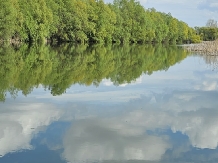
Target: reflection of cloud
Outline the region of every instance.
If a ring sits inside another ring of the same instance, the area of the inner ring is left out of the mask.
[[[217,148],[218,138],[218,119],[217,121],[218,115],[218,110],[203,108],[193,112],[186,112],[182,113],[178,116],[176,120],[172,121],[175,123],[171,127],[176,131],[180,131],[188,136],[192,145],[199,148],[206,148],[215,149]]]
[[[217,110],[218,103],[217,99],[218,95],[218,92],[212,91],[214,92],[206,91],[179,91],[173,92],[168,94],[156,96],[156,99],[159,99],[156,104],[150,105],[146,104],[144,105],[154,109],[149,112],[144,113],[144,119],[147,116],[151,125],[147,124],[145,128],[161,128],[164,126],[170,126],[174,132],[179,131],[188,136],[192,145],[201,148],[209,148],[213,149],[217,147],[218,139],[218,108]],[[137,117],[137,122],[144,121],[143,123],[147,123],[149,121],[141,118]],[[154,110],[158,109],[158,115]],[[138,113],[138,115],[143,115],[143,113]]]
[[[112,80],[107,79],[103,79],[101,82],[103,85],[108,86],[112,86],[113,84],[114,83],[110,81]]]
[[[218,92],[202,91],[178,91],[170,94],[160,95],[156,95],[157,103],[155,104],[148,104],[144,103],[144,106],[151,108],[149,112],[147,111],[138,111],[134,112],[135,116],[126,117],[126,119],[134,118],[136,122],[134,123],[137,124],[144,123],[144,126],[149,129],[162,128],[169,125],[174,132],[179,131],[187,135],[189,138],[192,145],[201,148],[209,148],[213,149],[217,147],[218,139],[218,108],[217,110],[218,102],[217,98],[218,96]],[[136,101],[136,103],[140,103],[140,101]],[[143,105],[143,102],[142,103],[139,105]],[[141,101],[144,101],[142,98]],[[130,114],[133,115],[133,113]]]
[[[218,102],[216,99],[218,95],[218,92],[202,91],[177,91],[172,93],[160,94],[153,93],[151,96],[143,96],[136,100],[131,100],[125,107],[126,112],[123,114],[118,116],[105,119],[97,119],[93,120],[93,118],[76,121],[71,128],[66,134],[64,138],[64,148],[63,157],[69,161],[74,162],[83,162],[105,160],[159,160],[170,147],[168,140],[166,138],[155,135],[148,135],[145,131],[154,131],[157,129],[165,129],[170,128],[174,132],[180,132],[188,136],[190,142],[194,147],[215,149],[217,147],[218,137],[218,109],[216,109]],[[190,150],[187,145],[176,152],[176,156],[180,156],[179,151],[185,151]]]
[[[142,83],[142,76],[140,76],[140,77],[132,81],[130,82],[132,83],[124,83],[117,86],[124,87],[128,85],[129,86],[130,85],[134,85]],[[110,86],[114,85],[113,81],[112,83],[111,80],[107,79],[103,79],[101,82],[101,84],[106,86]]]
[[[69,100],[77,102],[92,102],[97,103],[101,102],[108,103],[113,103],[128,102],[129,99],[135,99],[140,97],[140,95],[136,93],[132,93],[132,91],[127,89],[123,90],[111,90],[95,92],[96,91],[89,91],[81,93],[75,93],[77,92],[70,94],[64,94],[61,96],[59,96],[51,97],[57,101],[61,101],[61,102],[65,101],[69,101]],[[44,97],[39,97],[42,98],[47,98],[46,96]],[[137,91],[140,92],[142,92],[142,90]]]
[[[129,123],[119,119],[115,119],[111,118],[113,119],[82,120],[73,125],[66,135],[64,139],[64,150],[63,157],[71,162],[91,162],[107,160],[159,160],[169,146],[166,139],[159,137],[146,134],[144,128],[137,127],[136,129]]]
[[[58,119],[60,115],[59,111],[54,109],[53,106],[47,104],[39,103],[35,103],[23,104],[21,103],[16,105],[7,105],[1,104],[0,117],[0,155],[4,156],[7,153],[21,150],[26,149],[31,149],[32,147],[30,144],[31,140],[35,134],[39,132],[43,126],[48,126],[53,121]]]
[[[30,142],[34,135],[40,130],[42,126],[46,126],[56,119],[70,121],[77,120],[66,134],[64,138],[64,148],[63,157],[70,161],[75,162],[93,160],[91,161],[104,160],[128,160],[132,159],[139,160],[159,160],[170,147],[169,142],[166,138],[162,138],[154,134],[150,136],[147,131],[155,131],[155,129],[170,129],[174,132],[181,132],[189,137],[190,142],[193,146],[201,148],[209,148],[213,149],[217,147],[218,137],[218,113],[216,109],[218,102],[217,98],[218,94],[216,91],[217,87],[216,76],[207,72],[202,73],[197,66],[199,73],[195,76],[191,73],[193,68],[189,66],[177,65],[183,67],[183,71],[177,69],[173,67],[166,73],[157,72],[150,76],[144,76],[135,82],[141,83],[140,86],[132,84],[134,87],[129,86],[124,88],[120,87],[82,88],[81,86],[68,90],[72,92],[56,97],[39,94],[37,96],[37,100],[45,100],[49,99],[60,105],[66,102],[69,108],[61,110],[65,112],[63,117],[61,112],[55,109],[50,105],[34,102],[27,105],[21,104],[0,110],[0,154],[4,155],[9,152],[22,149],[32,149]],[[112,117],[104,119],[100,118],[94,119],[98,115],[103,113],[105,117],[107,111],[110,112],[110,116],[116,112],[116,117]],[[150,91],[159,92],[168,87],[171,87],[162,94],[151,93],[146,96],[140,96],[140,94],[149,94]],[[190,144],[188,144],[176,152],[179,157],[180,152],[187,151]],[[108,111],[111,103],[115,106],[113,113]],[[125,103],[128,103],[119,112],[116,109]],[[193,91],[179,91],[188,87]],[[55,144],[52,149],[58,149],[62,147]],[[170,92],[175,89],[178,91]],[[17,109],[13,111],[12,107]],[[13,138],[16,134],[16,139]]]
[[[198,90],[203,90],[208,91],[217,90],[218,86],[217,82],[215,81],[205,81],[200,85],[198,85],[194,87]]]

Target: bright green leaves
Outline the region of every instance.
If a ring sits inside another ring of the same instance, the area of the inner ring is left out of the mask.
[[[185,23],[173,17],[172,17],[170,13],[167,14],[159,12],[152,8],[153,9],[148,9],[146,13],[147,15],[146,19],[149,20],[150,24],[148,27],[149,31],[147,35],[148,37],[148,41],[159,42],[182,43],[193,42],[198,42],[200,41],[199,36],[195,33],[193,28],[191,28]]]
[[[184,40],[188,40],[189,28],[187,24],[181,21],[179,21],[178,24],[178,41],[181,42]]]
[[[50,33],[50,24],[52,24],[53,20],[52,13],[50,9],[48,8],[46,3],[45,0],[30,0],[32,1],[24,0],[19,0],[19,3],[23,17],[24,20],[23,21],[21,34],[24,38],[23,39],[31,42],[32,41],[38,41],[42,42],[47,38],[49,37]]]
[[[17,7],[17,1],[9,0],[1,0],[0,3],[0,39],[7,39],[5,40],[11,39],[12,36],[15,36],[16,32],[16,28],[19,28],[16,23],[17,22],[18,10],[16,7]]]
[[[169,25],[167,23],[166,18],[167,20],[167,15],[163,13],[159,12],[158,12],[154,9],[152,8],[147,11],[149,15],[148,15],[151,19],[153,23],[153,28],[150,28],[154,30],[153,31],[154,35],[152,40],[151,41],[157,42],[159,43],[165,41],[166,41],[169,36]]]
[[[200,27],[202,28],[196,27],[196,32],[201,36],[203,40],[208,41],[214,40],[218,39],[218,28],[216,27]]]
[[[112,35],[114,31],[114,25],[116,22],[116,17],[114,12],[110,9],[108,5],[104,4],[103,0],[100,0],[95,3],[97,3],[95,7],[96,14],[98,17],[98,18],[95,23],[96,25],[96,34],[94,36],[94,41],[101,42],[111,42],[112,40]]]
[[[178,38],[178,20],[174,18],[170,19],[168,26],[169,26],[169,32],[170,30],[169,34],[169,38],[171,42],[176,42],[176,41]]]
[[[1,10],[0,11],[0,39],[8,39],[15,38],[23,41],[32,42],[44,42],[48,40],[51,41],[66,42],[89,43],[99,43],[114,42],[118,43],[141,42],[176,42],[180,41],[184,42],[192,39],[193,37],[192,29],[188,27],[185,23],[181,22],[174,18],[169,14],[158,12],[154,9],[145,10],[143,6],[136,0],[114,0],[114,4],[107,4],[102,0],[21,0],[2,0],[0,3]]]

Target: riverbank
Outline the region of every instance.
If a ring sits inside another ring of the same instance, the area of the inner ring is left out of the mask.
[[[207,55],[218,56],[218,40],[214,40],[216,41],[204,41],[198,44],[192,44],[186,45],[183,47],[189,51],[194,52],[196,52]]]

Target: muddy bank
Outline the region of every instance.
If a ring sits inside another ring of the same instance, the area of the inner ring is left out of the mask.
[[[207,55],[218,56],[218,40],[214,40],[216,41],[204,41],[198,44],[192,44],[184,45],[183,47],[189,51],[194,52],[196,52]]]

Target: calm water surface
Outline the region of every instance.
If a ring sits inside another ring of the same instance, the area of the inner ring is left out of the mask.
[[[163,163],[174,162],[183,163],[218,162],[218,82],[218,76],[216,66],[216,58],[205,57],[195,54],[188,54],[178,47],[148,46],[101,47],[103,46],[88,47],[84,46],[78,47],[63,45],[59,47],[20,47],[15,49],[10,47],[2,47],[0,53],[0,163],[102,163],[134,162]]]

